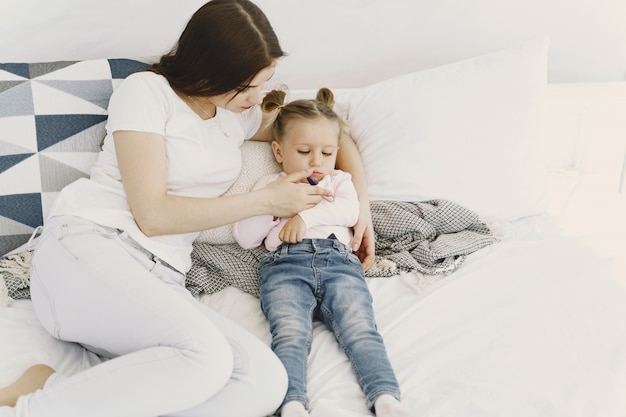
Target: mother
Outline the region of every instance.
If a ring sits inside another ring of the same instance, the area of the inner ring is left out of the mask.
[[[107,134],[90,179],[80,179],[62,190],[50,212],[32,264],[31,294],[36,314],[47,331],[59,339],[80,343],[109,360],[73,376],[62,375],[45,365],[30,367],[14,384],[0,391],[0,416],[129,417],[182,416],[260,416],[273,412],[282,401],[286,388],[286,372],[268,347],[247,332],[194,299],[184,287],[193,242],[200,231],[261,214],[286,217],[319,203],[325,189],[298,185],[309,175],[308,170],[293,174],[263,190],[240,195],[221,196],[235,180],[241,169],[240,146],[244,140],[271,140],[259,109],[264,83],[270,79],[283,52],[272,27],[261,10],[247,0],[210,0],[192,16],[174,49],[146,71],[130,75],[116,90],[110,100]],[[362,166],[355,144],[343,137],[337,166],[353,174],[363,207],[353,244],[366,268],[373,261],[373,237]]]

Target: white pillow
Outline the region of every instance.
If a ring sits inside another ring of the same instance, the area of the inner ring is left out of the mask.
[[[371,200],[421,201],[438,198],[449,199],[475,211],[485,219],[508,221],[542,212],[544,162],[539,151],[539,137],[540,115],[546,83],[548,38],[525,41],[509,49],[428,70],[408,74],[365,87],[350,94],[350,115],[348,121],[364,162]]]
[[[223,195],[231,195],[249,192],[262,176],[281,171],[281,166],[276,162],[269,142],[248,141],[243,142],[241,149],[242,153],[242,170],[238,178]],[[232,234],[232,225],[226,225],[201,232],[195,241],[211,244],[231,244],[236,242]]]

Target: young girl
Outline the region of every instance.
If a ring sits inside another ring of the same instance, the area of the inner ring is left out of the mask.
[[[31,367],[12,385],[0,391],[0,417],[104,417],[209,416],[260,417],[276,409],[284,397],[287,381],[284,367],[271,350],[252,335],[194,299],[185,288],[185,275],[191,264],[192,243],[200,231],[258,215],[291,216],[322,201],[322,188],[299,186],[308,173],[305,169],[286,177],[263,190],[235,196],[221,196],[237,178],[241,167],[240,145],[247,139],[270,140],[269,130],[262,128],[262,88],[272,75],[278,59],[284,55],[274,31],[262,11],[248,0],[212,0],[200,8],[190,19],[176,46],[147,71],[130,75],[114,92],[110,101],[106,138],[90,177],[73,182],[58,195],[35,251],[31,273],[31,295],[34,309],[45,330],[61,340],[79,343],[109,360],[75,375],[61,375],[45,364]],[[360,236],[354,239],[366,262],[373,256],[373,235],[368,211],[360,210]],[[364,182],[363,170],[354,142],[347,141],[339,165],[354,173],[359,188]],[[360,198],[368,198],[360,187]]]
[[[274,115],[272,148],[276,159],[282,166],[283,172],[262,177],[253,190],[260,190],[294,173],[307,169],[310,175],[302,184],[303,188],[323,188],[328,192],[320,203],[293,216],[260,215],[234,223],[233,233],[239,244],[248,250],[263,243],[272,252],[261,259],[258,266],[262,309],[269,322],[272,338],[272,348],[286,367],[288,375],[288,390],[280,410],[282,417],[308,417],[306,391],[306,367],[312,339],[312,320],[319,317],[333,332],[350,359],[366,396],[367,404],[379,417],[408,416],[408,411],[399,403],[400,391],[381,336],[376,329],[371,296],[364,278],[363,267],[350,248],[354,226],[359,216],[359,201],[350,174],[334,168],[344,123],[332,109],[333,95],[329,89],[320,89],[316,100],[297,100],[284,105],[285,92],[274,90],[266,95],[262,108]]]

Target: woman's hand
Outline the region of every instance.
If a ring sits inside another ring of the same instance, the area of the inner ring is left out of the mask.
[[[322,196],[331,196],[332,194],[329,190],[322,187],[309,185],[305,180],[307,176],[311,175],[311,170],[305,170],[290,174],[271,183],[261,191],[267,193],[267,201],[270,206],[269,213],[277,217],[292,217],[304,210],[315,206],[322,200]]]
[[[351,246],[355,253],[359,258],[365,271],[366,271],[373,265],[375,256],[375,239],[373,225],[371,218],[371,213],[368,205],[363,205],[362,203],[358,221],[353,228],[354,234],[351,244]]]

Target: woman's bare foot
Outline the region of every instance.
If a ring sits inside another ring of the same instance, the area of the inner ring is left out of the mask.
[[[47,380],[55,371],[47,365],[39,364],[30,367],[16,380],[8,386],[0,388],[0,406],[15,406],[17,400],[20,396],[28,394],[42,388]]]

